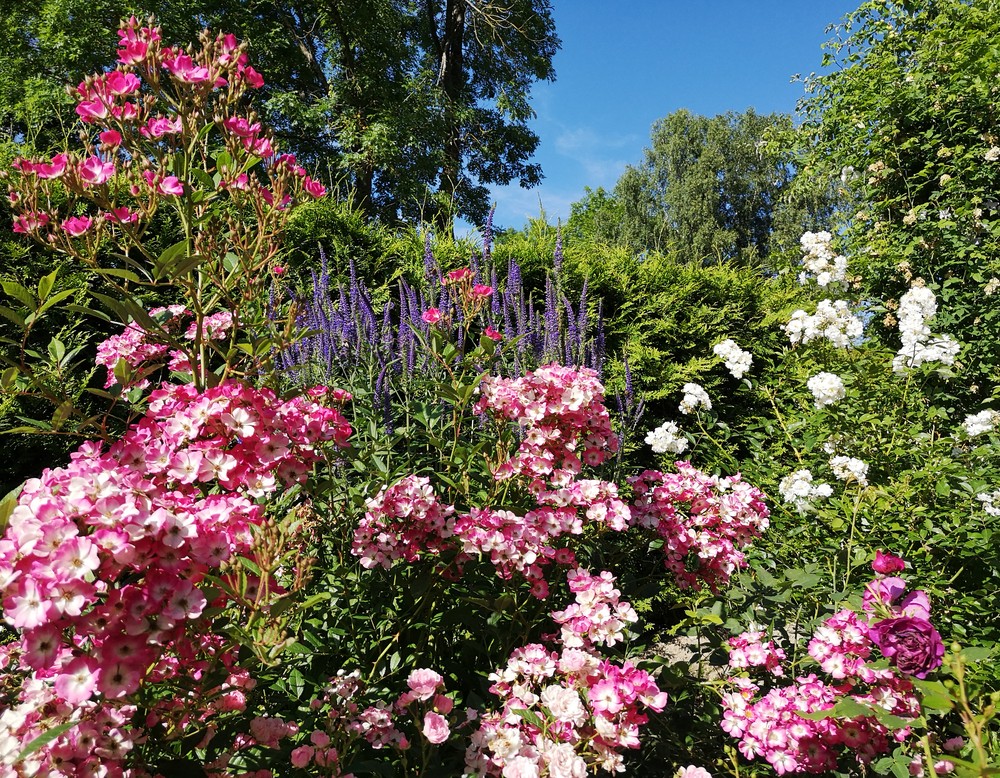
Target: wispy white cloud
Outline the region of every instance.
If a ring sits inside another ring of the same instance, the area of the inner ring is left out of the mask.
[[[516,185],[494,187],[491,191],[493,198],[497,205],[496,222],[503,226],[521,227],[530,219],[539,218],[543,213],[550,224],[561,220],[564,224],[569,215],[571,204],[582,197],[582,191],[572,192],[545,183],[532,189],[524,189]]]
[[[602,186],[607,187],[613,186],[629,162],[622,152],[633,152],[640,140],[633,134],[602,134],[588,127],[564,128],[556,137],[554,144],[555,151],[579,167],[579,174],[584,175],[590,187]]]

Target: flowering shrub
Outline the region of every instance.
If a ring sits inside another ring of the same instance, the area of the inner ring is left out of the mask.
[[[713,591],[718,591],[734,572],[745,565],[743,550],[768,527],[769,512],[762,492],[741,480],[740,475],[724,478],[706,476],[687,462],[677,462],[677,474],[648,471],[629,479],[637,498],[633,508],[633,519],[638,525],[652,530],[664,540],[665,566],[672,571],[680,587],[699,587],[701,582],[707,583]]]
[[[779,773],[821,773],[839,768],[845,756],[867,765],[877,756],[887,753],[895,743],[914,743],[911,726],[921,713],[920,696],[911,679],[923,679],[942,664],[944,647],[938,632],[930,623],[929,600],[920,589],[903,596],[907,586],[903,579],[880,575],[866,587],[863,612],[845,609],[826,619],[808,643],[808,654],[832,680],[826,681],[812,673],[785,684],[752,681],[746,675],[729,677],[732,690],[723,693],[723,730],[740,740],[739,750],[747,759],[763,758]],[[771,641],[762,643],[763,632],[747,633],[730,640],[730,668],[739,669],[762,667],[774,678],[786,677],[781,663],[786,654]],[[882,571],[897,569],[887,560],[903,561],[882,555],[872,567]],[[879,653],[889,664],[877,662]]]
[[[213,614],[234,607],[266,610],[285,588],[274,576],[266,554],[254,544],[266,515],[258,500],[303,480],[321,456],[320,446],[328,440],[344,446],[351,430],[339,412],[304,396],[281,402],[272,392],[227,382],[201,393],[193,386],[165,385],[150,394],[146,415],[106,450],[96,443],[83,444],[66,467],[48,471],[24,484],[0,546],[0,592],[5,620],[22,635],[5,671],[23,674],[26,683],[17,698],[16,713],[0,717],[7,735],[23,748],[42,733],[65,723],[74,727],[39,750],[32,765],[46,770],[56,757],[80,770],[97,770],[114,753],[125,754],[134,735],[123,725],[135,713],[141,687],[154,685],[173,691],[158,699],[146,696],[146,727],[162,724],[183,733],[191,716],[200,719],[244,707],[226,688],[240,688],[237,647],[213,628]],[[255,577],[241,584],[231,569],[240,557],[254,558]],[[219,665],[231,676],[225,687],[209,680]],[[198,694],[182,691],[184,678],[200,679]],[[94,740],[117,743],[117,751],[92,750]],[[303,586],[309,569],[301,568],[291,587]],[[311,394],[321,399],[327,391],[322,387]]]
[[[257,329],[256,315],[280,247],[280,235],[296,203],[324,195],[325,189],[289,154],[279,154],[268,130],[246,108],[247,91],[261,88],[264,79],[250,66],[243,46],[231,35],[203,35],[197,51],[164,45],[160,28],[130,19],[119,29],[118,67],[86,78],[75,90],[76,112],[85,126],[81,136],[82,151],[68,150],[49,159],[17,159],[8,194],[14,213],[14,230],[97,271],[115,295],[94,294],[124,325],[133,320],[130,330],[102,356],[110,370],[114,356],[128,357],[145,344],[145,356],[162,347],[175,352],[175,365],[194,372],[196,385],[207,386],[209,371],[224,361],[230,371],[238,368],[236,354],[229,353],[241,329]],[[191,321],[179,329],[173,321],[156,322],[136,300],[137,289],[169,286],[186,299]],[[158,212],[167,209],[177,218],[180,239],[157,256],[150,252],[149,231]],[[108,244],[115,246],[115,257],[108,257]]]
[[[475,775],[562,776],[580,778],[594,768],[614,773],[623,769],[621,750],[639,747],[638,730],[648,719],[642,708],[662,712],[668,696],[660,691],[652,677],[629,662],[619,665],[602,659],[596,647],[603,645],[611,646],[623,639],[622,627],[639,619],[628,603],[621,601],[612,576],[605,571],[599,577],[577,567],[568,574],[569,587],[577,600],[565,610],[549,614],[562,627],[555,651],[535,643],[514,651],[506,667],[492,674],[490,691],[505,703],[501,711],[485,713],[466,753],[466,770]]]

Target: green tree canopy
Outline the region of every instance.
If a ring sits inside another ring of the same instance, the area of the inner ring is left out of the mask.
[[[759,115],[752,109],[705,118],[681,109],[654,123],[650,144],[641,163],[627,168],[610,195],[603,190],[589,191],[583,201],[574,205],[569,227],[571,233],[581,229],[611,243],[628,245],[635,250],[674,250],[688,261],[756,261],[767,257],[777,236],[786,239],[817,221],[831,206],[831,200],[821,192],[806,200],[788,197],[796,171],[795,158],[787,141],[793,130],[791,117],[781,114]]]

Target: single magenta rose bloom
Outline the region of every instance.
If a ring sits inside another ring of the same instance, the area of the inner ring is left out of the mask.
[[[872,563],[872,567],[875,572],[880,574],[887,575],[897,572],[902,572],[905,568],[905,560],[890,554],[885,554],[879,549]]]
[[[902,672],[923,679],[930,672],[941,665],[945,650],[941,637],[935,628],[926,619],[911,617],[901,617],[881,621],[872,626],[869,631],[869,635],[879,648],[882,654]]]

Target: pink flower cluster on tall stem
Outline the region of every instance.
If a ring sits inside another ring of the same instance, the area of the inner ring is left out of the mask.
[[[636,496],[632,509],[633,524],[652,530],[664,540],[665,566],[675,574],[678,586],[698,588],[705,582],[715,592],[736,570],[745,565],[743,550],[769,526],[769,514],[762,491],[741,480],[740,474],[724,478],[703,474],[688,462],[676,462],[677,474],[648,471],[629,479]]]
[[[548,565],[575,565],[575,552],[558,541],[566,535],[582,535],[585,523],[596,523],[617,531],[628,529],[630,518],[628,506],[619,498],[616,485],[606,481],[578,478],[584,463],[595,465],[607,459],[619,444],[611,428],[609,415],[603,404],[603,388],[592,370],[549,365],[516,380],[488,377],[483,380],[477,411],[490,413],[502,420],[517,420],[524,429],[523,439],[514,456],[496,466],[496,480],[521,478],[538,506],[520,515],[500,507],[471,507],[465,514],[439,502],[427,478],[408,477],[375,497],[355,534],[353,552],[366,567],[387,567],[399,560],[415,561],[420,554],[437,555],[454,548],[458,566],[476,556],[488,557],[501,577],[508,580],[518,573],[531,583],[533,594],[543,599],[549,592],[543,569]]]
[[[441,504],[427,477],[408,476],[392,486],[384,489],[367,502],[367,511],[354,534],[352,553],[359,558],[362,566],[366,568],[382,567],[387,569],[400,560],[412,563],[422,554],[436,555],[449,546],[447,539],[454,535],[454,506]]]
[[[551,615],[562,625],[562,635],[555,650],[536,643],[514,650],[506,666],[490,676],[494,683],[490,689],[503,703],[502,709],[484,714],[465,756],[468,771],[475,775],[580,778],[599,768],[612,773],[623,769],[622,750],[639,747],[638,730],[649,720],[643,709],[662,711],[668,699],[651,676],[628,661],[618,664],[601,658],[597,645],[611,645],[621,639],[623,622],[634,620],[634,612],[627,603],[619,602],[609,572],[596,577],[583,569],[570,571],[570,584],[576,596],[576,605]]]
[[[500,464],[495,475],[499,481],[521,475],[528,478],[533,491],[542,492],[546,487],[559,488],[566,485],[581,472],[583,464],[593,466],[601,464],[618,450],[619,442],[611,427],[610,416],[603,402],[603,388],[594,371],[588,368],[574,368],[551,364],[517,379],[506,379],[488,376],[481,383],[481,397],[476,409],[519,424],[524,429],[524,438],[516,454],[509,460]]]

